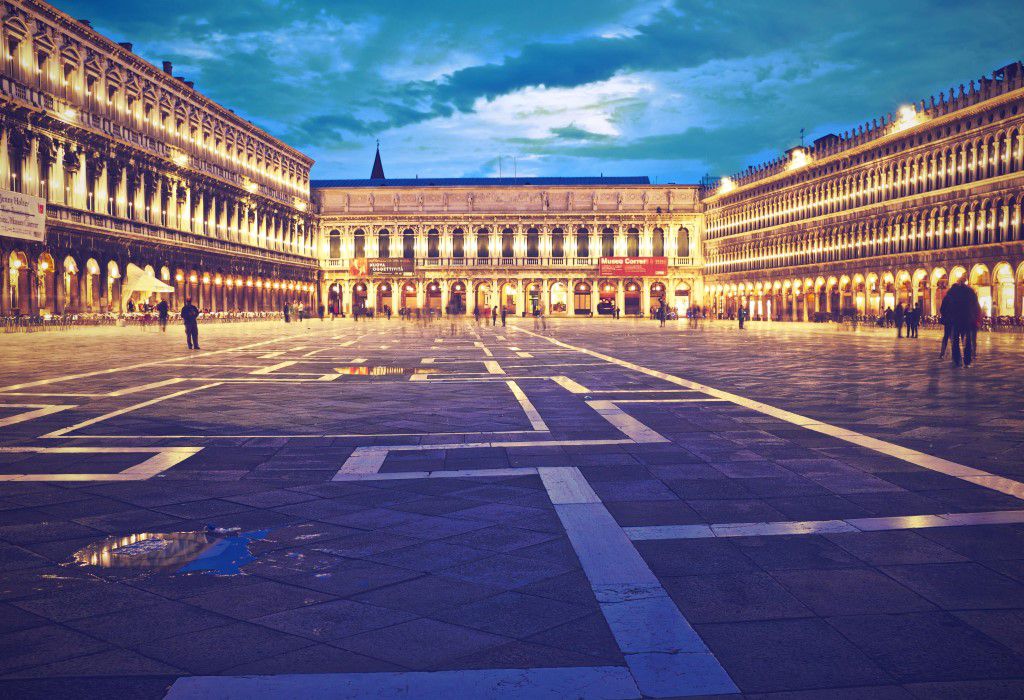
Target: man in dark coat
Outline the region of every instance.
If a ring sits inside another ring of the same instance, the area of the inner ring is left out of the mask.
[[[185,304],[181,310],[180,314],[185,328],[187,344],[189,349],[200,349],[198,338],[198,325],[197,320],[200,314],[199,309],[193,304],[191,299],[187,299]]]
[[[962,278],[948,289],[939,311],[944,319],[948,318],[952,329],[952,365],[969,367],[974,359],[974,339],[977,325],[980,321],[981,311],[976,292]],[[964,347],[961,359],[961,343]]]
[[[169,306],[167,300],[161,300],[157,305],[159,324],[162,332],[166,332],[169,315]]]

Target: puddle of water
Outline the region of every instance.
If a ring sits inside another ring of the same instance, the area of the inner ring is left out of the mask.
[[[421,374],[433,374],[438,372],[439,370],[431,368],[411,368],[387,366],[348,366],[346,367],[335,367],[333,371],[343,375],[366,376],[402,375]]]
[[[174,573],[205,572],[217,575],[234,575],[240,573],[241,567],[256,559],[249,551],[249,543],[265,537],[270,530],[260,530],[247,532],[211,530],[164,533],[142,533],[108,538],[77,551],[72,557],[79,565],[115,569],[149,569]]]

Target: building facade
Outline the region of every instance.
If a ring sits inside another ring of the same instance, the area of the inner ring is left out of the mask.
[[[8,0],[0,8],[0,315],[124,312],[130,300],[154,300],[157,286],[176,309],[188,296],[208,311],[278,311],[286,300],[324,305],[332,311],[431,309],[459,314],[502,307],[511,313],[565,316],[648,315],[662,298],[679,315],[695,304],[729,316],[742,307],[755,319],[802,320],[878,315],[897,305],[921,303],[926,314],[935,315],[947,287],[962,277],[977,290],[987,315],[1021,319],[1024,294],[1024,67],[1018,63],[840,135],[832,134],[710,187],[652,184],[645,178],[573,178],[385,179],[379,153],[369,179],[309,182],[312,160],[202,95],[166,61],[161,69],[41,0]]]
[[[45,236],[14,236],[9,228],[0,229],[0,315],[122,311],[131,297],[144,302],[149,293],[126,288],[126,272],[131,264],[175,289],[167,297],[175,309],[188,297],[209,311],[278,309],[285,299],[313,299],[317,289],[316,231],[308,184],[312,160],[200,94],[165,62],[162,71],[134,54],[130,44],[117,44],[44,2],[11,0],[0,7],[0,195],[45,205]]]
[[[786,157],[727,179],[704,195],[705,298],[718,312],[732,315],[742,306],[754,319],[803,320],[858,314],[873,317],[896,305],[922,303],[925,314],[936,315],[947,286],[964,277],[975,290],[987,315],[1021,318],[1024,292],[1024,232],[1021,224],[1024,199],[1024,67],[1016,62],[978,81],[921,102],[841,135],[828,135],[807,148],[792,149]]]
[[[319,214],[325,291],[330,307],[346,312],[364,309],[428,309],[455,314],[503,308],[510,314],[530,314],[537,310],[553,316],[594,316],[611,313],[616,306],[627,315],[647,315],[661,297],[681,314],[701,293],[701,221],[697,186],[651,185],[646,178],[546,178],[373,180],[314,181]]]

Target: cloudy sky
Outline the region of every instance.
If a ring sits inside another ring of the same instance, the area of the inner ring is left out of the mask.
[[[50,0],[67,13],[85,19],[114,40],[134,42],[136,52],[157,65],[165,58],[207,95],[317,159],[314,177],[368,177],[376,138],[380,139],[387,176],[488,176],[511,173],[514,161],[519,175],[649,175],[658,182],[695,182],[705,174],[728,174],[771,157],[798,143],[802,127],[810,138],[849,127],[1022,58],[1019,28],[1024,25],[1024,4],[1018,0],[538,0],[362,0]]]

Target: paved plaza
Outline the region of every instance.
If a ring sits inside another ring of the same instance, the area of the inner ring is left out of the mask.
[[[201,325],[202,351],[187,351],[182,330],[117,328],[0,336],[0,694],[10,698],[493,697],[1003,698],[1024,696],[1024,400],[1020,394],[1024,337],[983,333],[978,363],[966,371],[937,359],[938,335],[898,340],[894,331],[826,325],[705,323],[558,319],[510,319],[508,327],[443,320],[427,324],[395,319]]]

